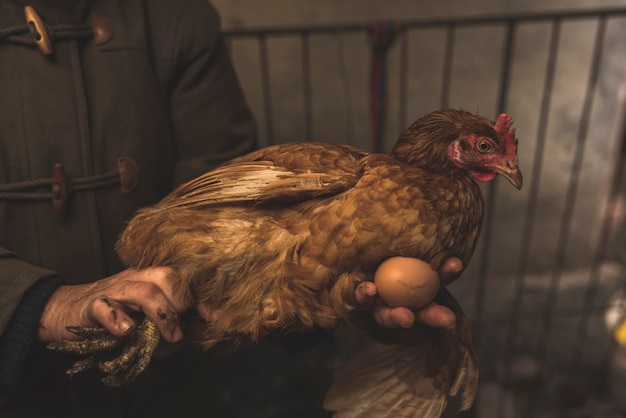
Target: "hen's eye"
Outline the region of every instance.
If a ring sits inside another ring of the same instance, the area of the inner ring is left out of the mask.
[[[492,144],[486,141],[479,141],[476,146],[477,150],[482,153],[487,153],[491,151],[493,147],[492,148]]]

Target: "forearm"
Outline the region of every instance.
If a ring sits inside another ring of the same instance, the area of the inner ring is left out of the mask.
[[[8,250],[0,247],[0,335],[3,335],[4,330],[27,291],[39,281],[56,276],[55,272],[30,264],[18,258],[15,254]]]
[[[36,337],[40,317],[47,300],[61,282],[54,272],[30,264],[18,258],[15,254],[4,248],[0,248],[0,385],[10,389],[15,389],[21,384],[24,365],[32,343]]]
[[[38,331],[41,314],[49,297],[63,282],[56,275],[38,281],[25,293],[7,324],[0,338],[0,385],[10,390],[15,390],[21,387],[25,382],[24,371],[27,367],[27,360],[29,356]]]

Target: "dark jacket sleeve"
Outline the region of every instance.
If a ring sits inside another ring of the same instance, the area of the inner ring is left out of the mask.
[[[0,248],[0,279],[3,284],[3,291],[0,295],[0,386],[10,389],[17,389],[21,386],[24,365],[31,350],[31,344],[35,339],[39,324],[39,319],[46,303],[51,294],[63,283],[53,272],[31,265],[20,260],[13,254],[6,250]]]
[[[184,3],[175,36],[172,51],[175,71],[169,90],[169,107],[170,121],[175,142],[178,163],[175,170],[175,185],[197,176],[220,163],[255,149],[257,145],[256,126],[253,116],[247,104],[226,46],[220,34],[220,21],[217,12],[204,0],[191,0]]]
[[[2,283],[2,292],[0,292],[0,335],[2,334],[15,310],[22,299],[23,296],[29,288],[39,281],[56,276],[54,272],[29,264],[19,259],[16,255],[9,251],[0,247],[0,283]]]

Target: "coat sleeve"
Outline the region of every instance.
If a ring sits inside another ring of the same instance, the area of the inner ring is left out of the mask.
[[[16,255],[9,251],[0,247],[0,283],[2,283],[2,292],[0,292],[0,335],[6,327],[12,314],[15,310],[20,302],[25,292],[38,281],[50,278],[56,276],[54,272],[35,266],[29,264],[19,259]]]
[[[19,259],[12,253],[0,247],[0,283],[2,283],[2,292],[0,292],[0,386],[11,389],[18,389],[22,383],[24,363],[30,352],[31,344],[35,339],[41,314],[49,297],[62,283],[55,273],[29,264]]]
[[[226,46],[220,34],[220,21],[216,10],[205,0],[191,0],[183,2],[173,47],[174,72],[169,90],[169,107],[170,121],[177,154],[174,183],[177,184],[195,177],[225,161],[255,149],[257,145],[256,128],[255,121],[246,101]]]

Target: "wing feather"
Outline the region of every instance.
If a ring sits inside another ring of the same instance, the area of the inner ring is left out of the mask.
[[[324,407],[329,410],[336,411],[334,418],[439,417],[445,408],[447,395],[435,388],[432,378],[425,377],[416,381],[415,385],[409,386],[400,369],[413,369],[413,373],[417,370],[425,369],[425,351],[419,347],[404,347],[394,344],[386,344],[374,341],[370,341],[367,347],[350,359],[336,371],[334,381],[326,396]]]
[[[457,314],[457,326],[452,330],[434,330],[419,326],[406,330],[390,330],[380,329],[381,332],[371,332],[371,319],[367,315],[358,315],[356,326],[369,328],[362,337],[368,339],[352,357],[336,371],[334,381],[326,396],[324,407],[335,412],[334,418],[389,418],[394,417],[433,418],[440,417],[447,405],[449,398],[456,395],[462,389],[460,409],[465,410],[470,408],[475,398],[478,384],[478,367],[475,353],[472,346],[467,322],[459,306],[448,292],[440,292],[437,301],[451,308]]]
[[[257,203],[273,201],[294,202],[340,193],[352,187],[359,179],[358,175],[351,173],[335,173],[313,172],[308,170],[296,171],[275,165],[271,162],[255,162],[237,163],[215,169],[179,187],[161,202],[161,208],[203,206],[221,203],[250,202]]]

